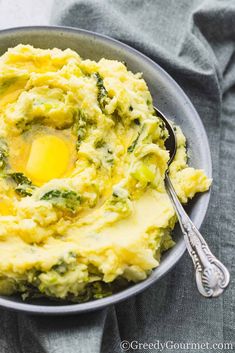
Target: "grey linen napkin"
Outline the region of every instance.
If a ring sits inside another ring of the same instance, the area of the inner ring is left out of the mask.
[[[233,342],[235,337],[234,332],[234,246],[235,208],[233,200],[235,193],[234,181],[235,173],[235,8],[234,0],[105,0],[56,0],[53,7],[51,23],[82,28],[106,34],[122,41],[145,53],[170,73],[190,97],[204,123],[209,139],[213,160],[213,184],[211,202],[205,222],[201,229],[213,251],[230,269],[233,281],[223,297],[208,301],[198,294],[195,286],[191,262],[187,253],[173,270],[161,280],[143,293],[126,301],[98,312],[68,317],[39,317],[0,311],[0,353],[50,353],[121,352],[120,341],[125,340],[148,344],[132,351],[141,352],[161,351],[161,345],[157,350],[157,343],[169,343],[163,352],[231,352],[220,344]],[[177,343],[220,343],[217,349],[191,348],[172,348],[170,341]],[[155,342],[156,350],[149,344]]]

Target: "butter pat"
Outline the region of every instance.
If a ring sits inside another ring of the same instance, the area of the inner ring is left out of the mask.
[[[52,135],[46,135],[37,138],[32,144],[28,161],[26,167],[26,171],[28,175],[35,184],[40,183],[46,182],[52,179],[61,177],[67,170],[69,162],[69,149],[66,142],[56,136]]]

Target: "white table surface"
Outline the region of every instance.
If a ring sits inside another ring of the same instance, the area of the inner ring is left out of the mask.
[[[51,10],[52,6],[54,0],[0,0],[0,29],[12,27],[24,26],[37,25],[45,25],[49,24],[51,14]]]

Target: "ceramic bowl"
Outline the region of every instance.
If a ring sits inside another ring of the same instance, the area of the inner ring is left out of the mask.
[[[187,138],[188,149],[190,158],[188,163],[194,167],[204,169],[209,178],[212,174],[210,150],[206,133],[202,123],[195,109],[187,96],[179,86],[160,66],[138,51],[114,39],[92,32],[76,29],[61,27],[24,27],[8,29],[0,31],[0,56],[10,47],[13,47],[20,43],[42,48],[51,48],[55,47],[63,49],[70,48],[78,52],[81,57],[97,60],[103,57],[126,62],[129,69],[134,72],[142,72],[152,94],[156,106],[168,117],[181,126]],[[182,256],[185,250],[185,243],[178,225],[174,231],[173,235],[176,245],[164,254],[159,267],[155,269],[147,279],[113,295],[108,297],[79,304],[63,303],[54,302],[50,300],[40,300],[28,302],[23,302],[19,296],[6,297],[0,296],[0,306],[7,308],[31,313],[44,314],[66,314],[79,313],[99,309],[108,305],[113,304],[137,294],[156,282],[172,268]],[[195,225],[199,228],[206,214],[210,196],[210,191],[196,196],[186,208]]]

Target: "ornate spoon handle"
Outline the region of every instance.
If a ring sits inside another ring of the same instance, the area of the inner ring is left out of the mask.
[[[216,297],[223,293],[223,292],[228,285],[230,280],[230,275],[226,267],[213,255],[204,239],[196,227],[185,212],[177,196],[169,177],[168,173],[166,173],[165,183],[166,185],[166,189],[171,200],[179,220],[180,225],[183,233],[187,249],[193,261],[196,273],[196,281],[199,292],[206,297]]]

